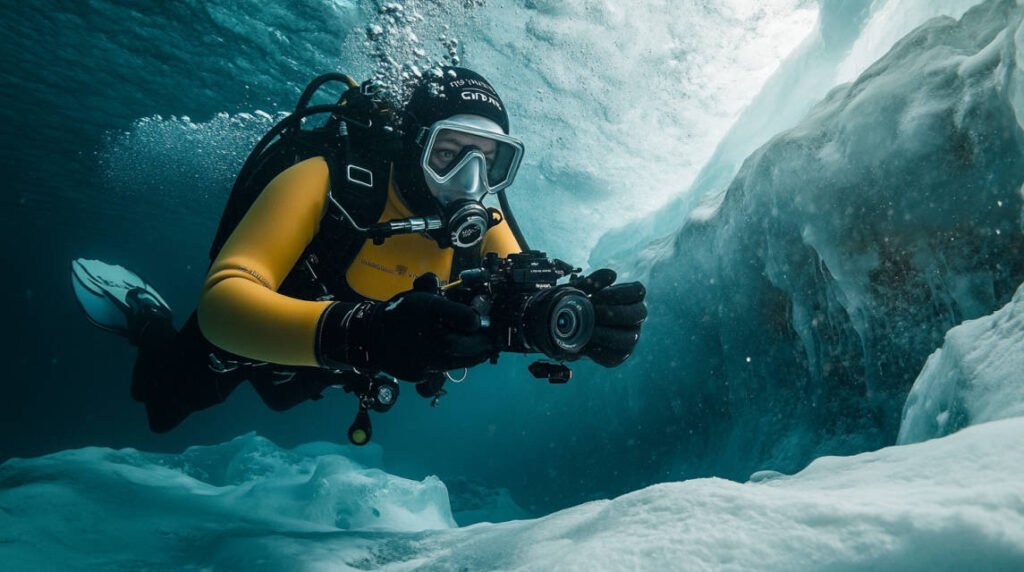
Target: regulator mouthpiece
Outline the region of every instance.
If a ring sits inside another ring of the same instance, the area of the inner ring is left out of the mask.
[[[492,218],[490,212],[479,202],[467,200],[456,202],[449,207],[445,209],[445,218],[448,222],[449,239],[453,247],[460,248],[465,248],[477,245],[482,241],[490,225]]]

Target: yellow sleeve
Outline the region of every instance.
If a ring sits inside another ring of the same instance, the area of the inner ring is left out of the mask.
[[[507,222],[504,219],[502,222],[488,230],[484,238],[481,248],[482,255],[485,255],[491,252],[497,253],[500,258],[504,258],[513,253],[520,253],[522,249],[511,230]]]
[[[315,337],[320,316],[330,303],[299,300],[279,294],[277,290],[316,233],[326,208],[329,185],[329,171],[325,160],[320,156],[296,164],[273,179],[259,196],[227,241],[212,265],[206,279],[198,308],[199,325],[205,337],[227,351],[255,360],[298,366],[316,366]]]

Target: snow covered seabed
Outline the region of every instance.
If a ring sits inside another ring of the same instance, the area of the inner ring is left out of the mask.
[[[1015,418],[972,427],[945,438],[844,458],[820,458],[795,476],[759,472],[747,484],[712,478],[656,485],[611,500],[591,502],[538,519],[454,528],[445,487],[433,477],[419,483],[393,477],[345,458],[345,449],[324,444],[286,452],[252,435],[218,447],[194,448],[179,456],[143,454],[133,450],[81,449],[34,459],[9,461],[0,467],[0,560],[7,569],[114,569],[421,570],[1014,570],[1024,566],[1024,451],[1024,418]]]

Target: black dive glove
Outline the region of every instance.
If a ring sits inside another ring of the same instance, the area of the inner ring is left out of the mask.
[[[630,356],[639,338],[641,326],[648,314],[644,300],[646,293],[645,287],[639,282],[632,282],[612,285],[616,279],[616,273],[610,269],[599,269],[584,278],[573,280],[569,285],[589,294],[595,311],[595,329],[592,337],[581,353],[602,366],[610,368],[618,366]]]
[[[418,381],[433,373],[474,366],[486,360],[493,352],[487,339],[480,333],[480,316],[469,306],[448,300],[440,295],[440,283],[435,275],[427,274],[415,280],[413,290],[401,293],[386,302],[364,302],[357,305],[336,303],[327,309],[321,319],[318,335],[317,358],[323,366],[338,369],[345,369],[349,366],[367,370],[382,371],[402,380]]]

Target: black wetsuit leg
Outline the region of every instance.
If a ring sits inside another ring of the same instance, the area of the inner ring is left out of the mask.
[[[241,366],[230,371],[219,372],[211,368],[210,353],[224,354],[203,337],[194,312],[180,332],[176,331],[168,316],[155,315],[146,322],[134,340],[139,349],[133,373],[132,398],[145,404],[151,430],[158,433],[164,433],[176,427],[190,414],[221,403],[243,382],[248,379],[265,404],[276,411],[284,411],[308,400],[320,400],[323,389],[333,385],[344,385],[347,374],[339,374],[318,368],[288,368],[284,366]]]
[[[180,332],[176,331],[167,316],[155,317],[146,324],[137,340],[139,350],[133,371],[132,397],[146,405],[151,431],[164,433],[180,424],[189,414],[223,402],[227,397],[246,378],[242,370],[220,373],[210,368],[210,345],[200,333],[194,312]]]

